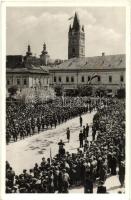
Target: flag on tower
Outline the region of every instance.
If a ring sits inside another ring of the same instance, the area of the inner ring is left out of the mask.
[[[91,81],[95,78],[99,77],[95,72],[93,73],[92,74],[89,81],[88,80],[88,84],[91,84]]]
[[[73,15],[72,17],[68,18],[68,20],[69,20],[73,19]]]

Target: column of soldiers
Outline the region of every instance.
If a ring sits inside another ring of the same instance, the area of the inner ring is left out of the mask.
[[[36,162],[33,168],[28,171],[24,169],[22,174],[18,175],[17,176],[7,161],[6,166],[6,193],[52,193],[56,192],[61,193],[68,193],[71,187],[80,185],[84,186],[84,193],[93,193],[94,188],[94,184],[97,184],[97,193],[107,193],[106,188],[106,180],[108,176],[115,176],[118,174],[120,183],[120,187],[124,187],[125,169],[125,106],[124,102],[114,99],[109,102],[108,106],[104,107],[98,107],[98,111],[94,116],[92,128],[95,133],[96,134],[92,133],[92,139],[89,143],[89,138],[88,138],[90,129],[88,123],[84,128],[82,119],[80,119],[80,123],[81,127],[83,126],[82,132],[83,136],[83,144],[78,148],[76,153],[70,153],[66,151],[66,145],[62,140],[58,143],[59,147],[58,154],[53,157],[47,158],[47,160],[43,157],[39,166]]]
[[[60,124],[63,123],[72,118],[80,115],[89,111],[90,112],[94,109],[95,105],[96,104],[92,105],[91,102],[87,104],[86,105],[86,106],[82,104],[80,107],[75,104],[72,103],[72,107],[70,107],[70,104],[65,107],[61,106],[57,107],[58,106],[54,103],[46,104],[47,105],[42,104],[34,105],[35,104],[9,105],[7,107],[7,114],[6,135],[6,139],[7,145],[12,139],[15,143],[18,139],[23,139],[26,137],[34,135],[36,133],[40,133],[40,131],[42,131],[55,127]]]

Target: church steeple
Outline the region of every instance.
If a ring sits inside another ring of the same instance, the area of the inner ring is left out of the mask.
[[[41,53],[44,55],[49,53],[46,51],[46,44],[44,42],[43,47],[43,51]]]
[[[50,55],[49,57],[47,50],[46,49],[46,45],[44,42],[43,47],[43,49],[40,56],[40,61],[41,65],[48,65],[49,59]]]
[[[73,25],[72,29],[74,29],[76,31],[80,30],[80,23],[79,19],[78,14],[79,13],[75,12],[74,21],[73,20]]]

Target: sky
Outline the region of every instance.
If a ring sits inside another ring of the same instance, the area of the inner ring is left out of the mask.
[[[68,55],[68,33],[69,25],[73,23],[73,20],[67,20],[74,15],[75,12],[78,12],[79,17],[81,25],[84,25],[85,29],[85,57],[95,56],[99,56],[104,51],[106,55],[113,54],[121,54],[125,53],[125,45],[126,15],[124,7],[81,7],[77,8],[73,7],[8,7],[6,13],[6,51],[7,55],[25,55],[27,49],[27,45],[30,44],[33,55],[39,56],[42,50],[44,42],[45,42],[47,46],[47,50],[49,54],[52,59],[67,59]]]

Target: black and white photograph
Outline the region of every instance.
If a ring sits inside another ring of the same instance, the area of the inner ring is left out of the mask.
[[[91,6],[84,7],[36,6],[22,6],[6,7],[6,129],[5,138],[6,144],[5,193],[72,193],[105,194],[125,194],[126,184],[125,178],[126,164],[126,65],[126,8],[117,6],[113,7]]]

